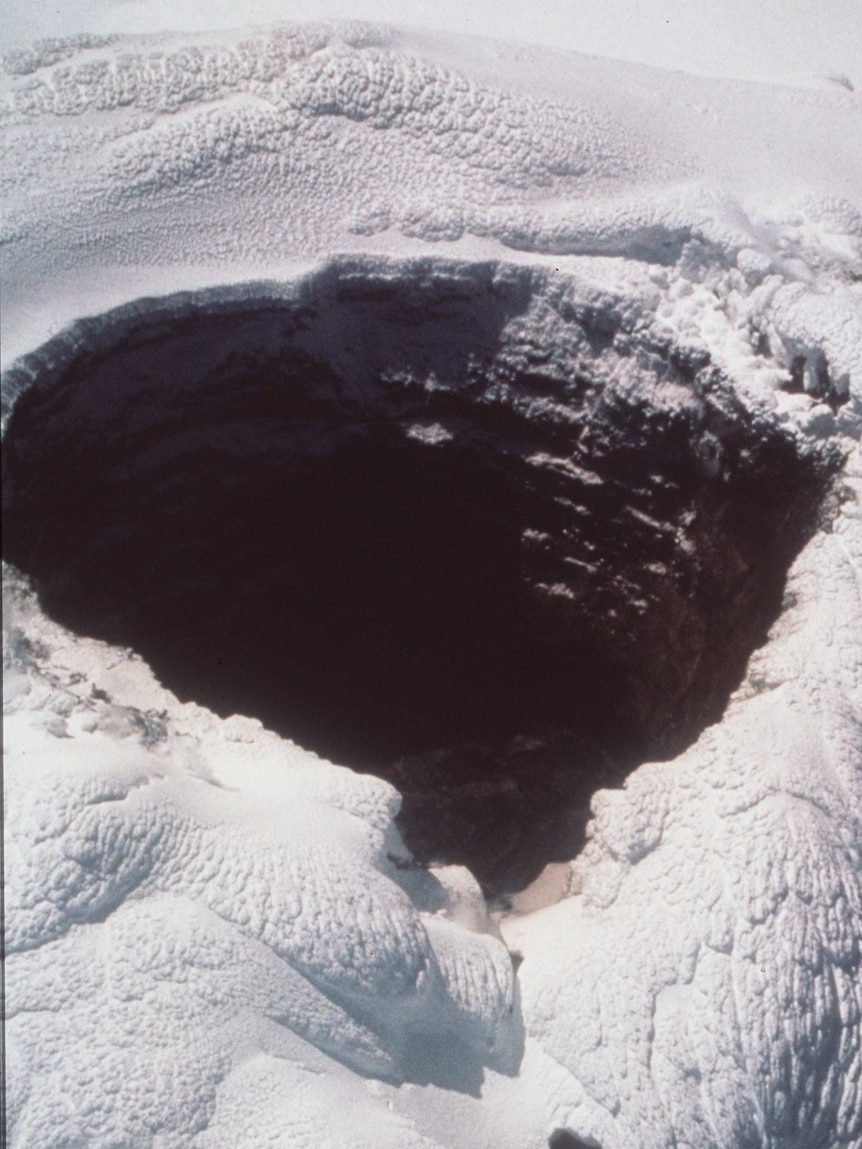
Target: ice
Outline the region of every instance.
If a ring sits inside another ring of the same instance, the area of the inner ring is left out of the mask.
[[[862,865],[862,513],[862,186],[858,95],[845,83],[795,87],[705,79],[589,57],[361,25],[318,26],[54,41],[11,53],[4,78],[3,418],[27,388],[43,386],[161,303],[168,324],[238,301],[295,297],[312,269],[362,281],[412,259],[427,270],[426,285],[481,263],[540,268],[595,332],[612,312],[627,346],[714,365],[749,420],[783,427],[804,446],[840,453],[843,469],[787,579],[783,608],[721,719],[675,760],[642,764],[621,788],[596,792],[586,848],[503,914],[490,915],[473,878],[463,869],[428,870],[411,861],[394,823],[400,797],[389,783],[318,759],[245,717],[221,718],[172,696],[134,653],[74,635],[50,621],[16,571],[6,570],[5,840],[8,1118],[15,1148],[358,1145],[450,1149],[541,1149],[556,1129],[606,1149],[750,1146],[787,1149],[862,1146]],[[520,348],[539,347],[556,319],[539,306],[524,314]],[[453,432],[435,419],[408,433],[431,450]]]

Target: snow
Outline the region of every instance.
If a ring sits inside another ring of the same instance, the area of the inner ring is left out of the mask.
[[[385,276],[393,258],[443,259],[467,276],[477,259],[536,266],[576,286],[575,306],[621,317],[625,334],[712,356],[752,419],[779,420],[802,439],[832,442],[846,457],[839,491],[789,574],[785,608],[721,720],[675,761],[642,765],[621,790],[597,792],[586,850],[496,924],[469,873],[412,866],[393,822],[400,798],[389,784],[316,759],[243,716],[224,721],[167,693],[137,656],[67,633],[48,620],[14,573],[8,573],[5,829],[9,1113],[13,1146],[363,1146],[540,1149],[556,1127],[608,1149],[667,1146],[862,1147],[862,737],[862,181],[859,96],[842,85],[787,87],[708,80],[582,56],[351,24],[48,44],[12,55],[4,82],[4,405],[99,334],[79,319],[125,307],[105,329],[148,309],[141,297],[187,293],[165,306],[172,315],[219,298],[301,292],[304,273],[340,254]],[[550,321],[538,307],[524,316],[525,339]],[[435,442],[449,433],[436,423],[414,433]],[[801,359],[803,392],[785,390]]]
[[[166,0],[67,0],[61,8],[35,8],[26,0],[8,0],[1,27],[8,43],[28,42],[39,37],[69,35],[85,30],[102,34],[159,30],[187,31],[238,28],[281,20],[381,20],[441,32],[494,37],[524,45],[542,45],[691,72],[697,75],[792,82],[858,82],[858,39],[862,26],[856,0],[831,0],[827,6],[811,0],[763,0],[756,7],[741,0],[728,0],[707,9],[676,0],[582,0],[575,4],[553,0],[538,7],[520,0],[414,0],[407,6],[397,0],[293,0],[288,10],[280,0],[187,0],[181,7]]]
[[[517,1064],[520,1040],[512,962],[467,871],[400,871],[392,860],[407,855],[391,822],[399,800],[387,783],[323,764],[242,718],[228,724],[163,696],[140,659],[124,660],[118,676],[114,650],[41,626],[39,639],[52,645],[50,680],[21,658],[11,672],[7,723],[7,1026],[11,1079],[27,1083],[29,1098],[15,1136],[30,1146],[73,1140],[83,1113],[93,1142],[131,1121],[130,1140],[159,1125],[173,1145],[207,1124],[218,1081],[258,1046],[277,1058],[318,1049],[367,1075],[397,1078],[414,1045],[451,1031],[458,1034],[466,1067],[475,1074],[487,1060],[506,1072]],[[149,739],[128,699],[162,702],[161,737]],[[67,1066],[62,1050],[87,1048],[90,1070],[74,1056]],[[159,1081],[175,1063],[186,1065],[186,1078]],[[108,1079],[123,1082],[120,1097],[105,1085]],[[62,1098],[72,1098],[71,1112],[61,1117]]]

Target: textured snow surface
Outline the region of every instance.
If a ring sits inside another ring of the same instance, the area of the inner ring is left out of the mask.
[[[392,822],[400,799],[388,784],[315,759],[244,717],[224,721],[165,692],[136,655],[69,634],[47,620],[19,576],[8,571],[5,819],[7,1044],[11,1143],[17,1147],[350,1146],[541,1149],[556,1128],[606,1149],[862,1147],[862,450],[862,187],[859,97],[842,87],[803,90],[700,80],[596,60],[352,25],[189,37],[53,41],[7,58],[2,152],[5,411],[24,388],[88,345],[80,317],[179,289],[192,309],[199,289],[259,280],[300,281],[303,270],[338,252],[405,258],[447,259],[469,270],[475,259],[536,263],[579,282],[594,316],[626,314],[626,331],[713,358],[753,417],[775,419],[803,438],[833,441],[847,460],[818,532],[790,570],[784,610],[721,721],[676,761],[642,766],[621,790],[596,793],[588,847],[566,870],[559,902],[494,924],[466,870],[425,871],[412,864]]]

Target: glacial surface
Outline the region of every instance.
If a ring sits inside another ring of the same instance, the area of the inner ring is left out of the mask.
[[[11,1144],[21,1147],[192,1146],[560,1146],[802,1149],[862,1145],[862,778],[862,452],[862,194],[858,96],[840,84],[795,89],[704,80],[567,54],[341,24],[190,36],[52,40],[6,58],[2,126],[6,713],[5,822],[7,1045]],[[473,809],[484,804],[498,835],[459,854]],[[394,556],[334,541],[375,531],[401,540]],[[282,655],[275,684],[253,670],[268,642]],[[436,751],[468,744],[481,782]],[[348,602],[330,647],[319,636],[337,601]],[[315,586],[286,630],[275,610]],[[480,884],[514,905],[490,915]],[[530,891],[515,894],[547,860],[556,863]],[[216,672],[218,643],[241,661]]]

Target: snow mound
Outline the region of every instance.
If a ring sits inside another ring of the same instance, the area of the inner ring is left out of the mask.
[[[32,639],[33,607],[24,589],[13,594],[16,623],[9,670],[6,860],[7,1028],[11,1077],[29,1083],[20,1118],[14,1103],[9,1114],[23,1143],[45,1145],[80,1136],[138,1138],[143,1129],[160,1127],[175,1145],[210,1122],[218,1083],[251,1047],[284,1058],[309,1045],[364,1073],[398,1081],[409,1075],[413,1048],[441,1035],[457,1032],[465,1066],[492,1064],[504,1072],[517,1064],[520,1040],[511,959],[483,910],[474,884],[454,874],[454,886],[412,866],[392,822],[399,798],[384,782],[330,766],[262,731],[252,719],[221,723],[192,705],[181,707],[155,685],[141,661],[124,659],[117,682],[117,651],[41,626]],[[57,1051],[83,1041],[100,1070],[95,1076],[76,1060],[58,1073]],[[118,1094],[104,1093],[105,1074],[118,1083]],[[473,907],[471,929],[463,926],[465,901]],[[156,702],[144,713],[124,700]]]

